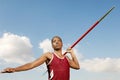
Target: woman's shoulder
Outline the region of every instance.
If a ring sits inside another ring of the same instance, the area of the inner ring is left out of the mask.
[[[53,54],[52,52],[48,52],[44,53],[47,58],[51,59]]]

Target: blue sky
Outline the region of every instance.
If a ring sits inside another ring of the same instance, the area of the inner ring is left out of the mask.
[[[45,43],[48,43],[53,36],[58,35],[62,37],[64,44],[64,49],[65,49],[75,42],[83,33],[106,13],[111,7],[115,6],[115,9],[103,20],[96,26],[96,28],[91,31],[80,43],[75,46],[75,50],[78,56],[81,65],[81,69],[77,71],[75,70],[71,70],[71,80],[90,80],[88,79],[95,80],[118,80],[120,75],[120,40],[120,34],[119,36],[120,29],[119,24],[120,26],[120,5],[120,1],[118,0],[64,0],[0,0],[0,55],[0,69],[4,69],[2,68],[17,66],[37,58],[44,52],[44,48],[47,48]],[[31,80],[38,80],[42,78],[42,80],[47,80],[47,75],[46,73],[43,77],[42,74],[44,73],[43,66],[38,69],[32,70],[24,72],[9,74],[0,74],[1,80],[22,80],[26,79]],[[24,55],[28,57],[23,57],[20,55]]]

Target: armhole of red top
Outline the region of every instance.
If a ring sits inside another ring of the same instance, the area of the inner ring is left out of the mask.
[[[53,56],[53,52],[52,54],[52,57],[50,61],[49,61],[47,65],[48,65],[52,62],[54,54]]]
[[[69,63],[69,59],[68,58],[70,57],[66,56],[65,57]]]

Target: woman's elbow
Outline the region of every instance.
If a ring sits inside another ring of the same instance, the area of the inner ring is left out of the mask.
[[[80,68],[80,66],[76,67],[76,70],[79,70]]]
[[[80,69],[80,65],[79,63],[77,69],[79,70]]]
[[[79,64],[78,66],[75,67],[76,70],[79,70],[80,68]]]

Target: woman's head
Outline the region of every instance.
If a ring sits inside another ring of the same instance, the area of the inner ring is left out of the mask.
[[[62,44],[62,39],[58,36],[54,36],[51,41],[52,47],[55,49],[53,50],[58,50],[62,49],[63,43]]]

